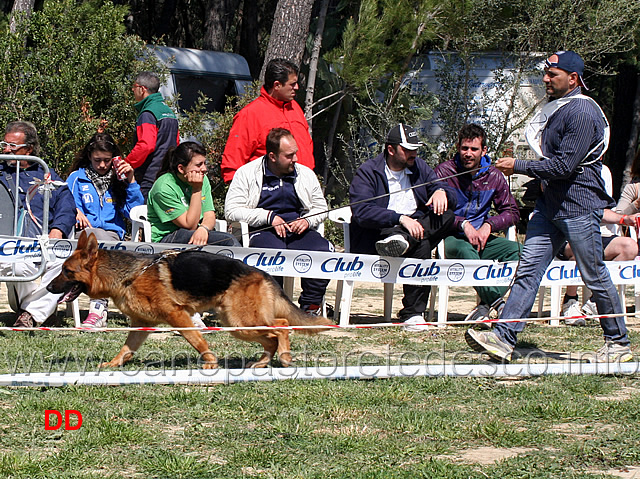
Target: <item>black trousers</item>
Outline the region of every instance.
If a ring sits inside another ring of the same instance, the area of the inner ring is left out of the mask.
[[[431,210],[419,217],[412,217],[424,227],[424,236],[422,240],[417,240],[411,236],[405,228],[399,225],[381,230],[379,240],[393,235],[400,234],[409,242],[409,248],[403,257],[422,259],[428,259],[432,257],[432,251],[437,245],[441,241],[452,233],[455,216],[453,210],[447,210],[441,215],[437,215]],[[425,312],[432,286],[403,285],[404,296],[402,301],[403,307],[398,314],[399,319],[403,321],[415,315],[421,315]]]

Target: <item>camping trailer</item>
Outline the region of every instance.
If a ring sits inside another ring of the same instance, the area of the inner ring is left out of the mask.
[[[166,98],[178,97],[177,104],[179,110],[184,111],[190,110],[195,104],[199,96],[199,92],[204,93],[210,100],[206,108],[209,112],[216,111],[223,112],[227,96],[242,95],[245,91],[246,87],[252,83],[252,79],[248,64],[242,56],[233,53],[170,47],[157,46],[149,48],[151,52],[168,67],[170,74],[165,84],[161,85],[160,92]]]

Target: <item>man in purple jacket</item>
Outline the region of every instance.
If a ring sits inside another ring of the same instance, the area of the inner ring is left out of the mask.
[[[445,178],[446,183],[455,191],[457,198],[454,227],[456,232],[445,239],[445,258],[480,259],[488,259],[500,261],[517,261],[522,247],[518,243],[492,234],[516,224],[520,217],[518,207],[504,176],[498,169],[491,165],[491,160],[487,154],[487,134],[481,126],[474,124],[467,124],[459,132],[457,147],[458,151],[454,158],[438,165],[435,170],[438,177]],[[504,305],[503,296],[509,288],[496,286],[479,286],[475,288],[480,298],[480,304],[467,316],[466,320],[484,320],[489,319],[490,308],[495,309],[499,313]],[[497,213],[490,216],[492,205]]]
[[[388,134],[384,150],[380,155],[363,163],[357,170],[349,190],[353,220],[350,225],[351,252],[392,256],[402,256],[423,259],[431,258],[432,249],[450,232],[454,221],[455,195],[447,186],[442,184],[424,160],[417,158],[417,149],[422,145],[415,130],[410,126],[398,124]],[[431,286],[404,285],[403,307],[397,316],[406,323],[405,329],[413,331],[425,329],[426,325],[416,326],[424,322],[424,315]]]

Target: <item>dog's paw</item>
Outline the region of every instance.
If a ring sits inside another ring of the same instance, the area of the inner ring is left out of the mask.
[[[104,368],[117,368],[123,365],[122,364],[121,362],[112,360],[112,361],[102,363],[97,367],[101,369]]]
[[[218,363],[216,362],[206,362],[202,363],[202,368],[205,369],[217,369],[218,367]]]
[[[282,366],[285,367],[289,367],[295,365],[294,360],[291,355],[290,353],[286,352],[279,355],[279,360]]]
[[[254,361],[248,362],[246,367],[249,368],[266,368],[269,363],[268,359],[267,361]]]

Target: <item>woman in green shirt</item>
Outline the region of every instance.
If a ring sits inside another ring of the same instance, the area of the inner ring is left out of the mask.
[[[214,231],[216,218],[210,184],[207,174],[205,150],[201,145],[195,142],[183,142],[179,146],[170,148],[165,156],[157,178],[148,195],[148,218],[151,224],[152,242],[163,242],[199,245],[240,246],[239,242],[230,233]]]

